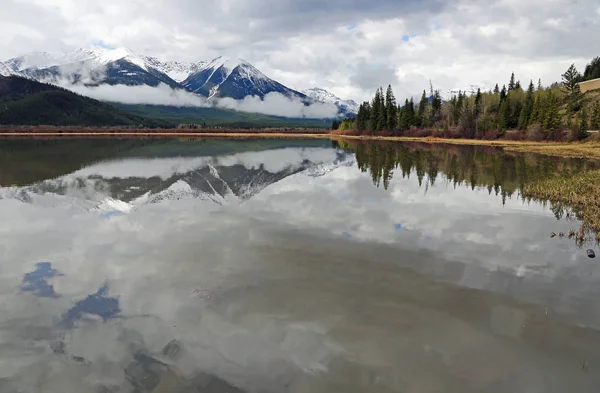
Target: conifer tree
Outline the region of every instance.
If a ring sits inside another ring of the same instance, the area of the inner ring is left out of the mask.
[[[557,130],[560,126],[560,119],[558,103],[557,99],[552,90],[549,90],[545,102],[543,114],[544,118],[543,124],[543,128],[549,131]]]
[[[381,89],[377,89],[371,105],[371,114],[370,118],[371,128],[374,131],[382,131],[383,127],[382,117],[385,116],[385,111],[383,105],[381,105],[382,100],[381,93]]]
[[[504,131],[509,128],[510,114],[510,103],[508,98],[505,98],[500,105],[498,116],[498,127],[500,131]]]
[[[408,111],[407,112],[407,117],[409,129],[412,126],[417,126],[416,121],[416,117],[414,101],[412,97],[411,97],[409,101]]]
[[[480,88],[478,88],[475,98],[475,117],[477,117],[481,114],[482,110],[482,96]]]
[[[493,93],[497,95],[498,94],[500,93],[499,87],[497,82],[494,88]]]
[[[386,92],[385,104],[387,129],[390,131],[392,131],[396,129],[398,125],[398,111],[397,113],[398,108],[395,97],[392,90],[391,85],[389,85]]]
[[[581,107],[581,93],[579,85],[579,82],[581,78],[581,74],[577,70],[574,64],[571,65],[563,75],[562,73],[562,83],[565,90],[569,99],[569,109],[571,113],[577,112]]]
[[[579,115],[580,119],[579,128],[582,134],[582,137],[587,136],[587,132],[589,129],[588,114],[586,106],[584,105],[581,110]]]
[[[368,102],[364,102],[360,105],[359,110],[357,116],[357,126],[358,130],[363,131],[369,129],[370,117],[371,116],[370,111],[370,105]]]
[[[506,99],[507,95],[507,90],[505,85],[503,85],[503,87],[501,91],[500,92],[500,102],[502,102]]]
[[[532,113],[529,120],[528,125],[532,124],[537,122],[542,123],[543,119],[542,114],[543,105],[542,96],[542,92],[538,93],[537,92],[534,102]]]
[[[600,130],[600,100],[595,103],[594,109],[592,114],[592,118],[590,124],[591,129],[596,130]]]
[[[422,97],[419,103],[417,115],[418,126],[423,127],[427,126],[427,122],[428,121],[424,120],[427,107],[428,103],[428,99],[426,93],[424,89],[422,96]]]
[[[541,79],[542,78],[538,79],[537,91],[542,91],[543,89]]]
[[[515,78],[514,71],[511,75],[508,87],[508,91],[511,91],[515,89]]]
[[[521,82],[518,80],[515,85],[515,90],[519,90],[522,89]]]

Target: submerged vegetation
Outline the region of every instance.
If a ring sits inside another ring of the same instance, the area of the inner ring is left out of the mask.
[[[534,198],[552,201],[555,206],[569,206],[573,213],[582,220],[583,225],[578,234],[569,234],[569,238],[573,235],[580,237],[584,235],[586,230],[592,230],[596,232],[597,241],[600,241],[600,186],[600,170],[592,170],[568,176],[561,175],[525,185],[522,191],[524,196]],[[572,214],[569,210],[564,214]]]

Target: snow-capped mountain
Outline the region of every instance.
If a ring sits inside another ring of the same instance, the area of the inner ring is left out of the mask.
[[[67,81],[71,83],[82,83],[93,86],[102,84],[135,86],[144,85],[155,87],[162,83],[176,89],[182,89],[209,98],[216,97],[223,98],[227,97],[239,100],[249,96],[257,96],[261,98],[273,92],[296,98],[308,105],[316,101],[329,103],[338,106],[340,115],[357,112],[357,105],[352,101],[345,101],[321,89],[310,89],[308,94],[289,88],[265,75],[251,64],[241,59],[231,59],[219,57],[212,60],[189,63],[173,61],[163,61],[156,58],[138,54],[126,48],[107,49],[102,47],[93,49],[78,49],[69,53],[32,52],[25,55],[10,59],[4,63],[11,72],[44,82],[54,82]]]
[[[54,53],[46,52],[31,52],[24,55],[6,61],[5,64],[14,72],[19,72],[31,67],[42,69],[56,65],[56,60],[66,55],[61,52]]]
[[[145,56],[144,59],[149,66],[165,74],[175,81],[179,83],[183,82],[186,79],[192,74],[197,72],[205,67],[210,62],[204,61],[193,63],[189,63],[174,61],[162,61],[154,57]]]
[[[13,71],[5,64],[1,62],[0,63],[0,76],[9,76],[13,74]]]
[[[195,199],[209,201],[222,205],[247,201],[268,187],[292,175],[322,176],[340,167],[354,165],[355,161],[353,154],[340,150],[331,155],[331,150],[316,148],[304,152],[294,149],[288,151],[289,161],[266,165],[261,162],[265,157],[280,157],[283,150],[252,152],[218,158],[205,158],[199,157],[154,159],[151,163],[134,158],[115,161],[101,162],[60,177],[40,181],[24,187],[0,187],[0,199],[14,199],[27,203],[46,206],[69,204],[90,210],[127,212],[139,206],[172,200]]]
[[[357,113],[359,108],[359,104],[352,100],[344,100],[325,90],[320,88],[315,87],[310,89],[304,90],[302,91],[305,95],[314,99],[318,101],[333,104],[340,108],[344,108],[347,112],[352,113]]]
[[[283,94],[289,97],[294,96],[304,99],[305,95],[287,87],[269,78],[249,63],[241,59],[230,59],[222,57],[218,57],[207,64],[184,80],[182,84],[186,89],[197,94],[210,98],[215,97],[228,97],[236,99],[242,99],[249,95],[263,97],[268,93],[275,92]]]

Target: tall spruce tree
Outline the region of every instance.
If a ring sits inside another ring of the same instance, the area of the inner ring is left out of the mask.
[[[590,126],[592,130],[600,130],[600,101],[596,101],[592,115]]]
[[[412,126],[417,126],[416,122],[417,122],[415,110],[415,106],[413,98],[411,97],[409,101],[409,107],[407,116],[408,120],[409,128]]]
[[[508,87],[508,91],[511,91],[515,89],[515,76],[514,71],[511,75]]]
[[[571,65],[563,75],[562,73],[562,83],[565,90],[569,99],[569,105],[568,107],[571,113],[577,112],[581,107],[581,93],[579,85],[581,78],[581,74],[577,70],[574,64]]]
[[[497,95],[498,94],[500,93],[499,86],[497,82],[494,88],[493,93]]]
[[[589,129],[589,127],[588,114],[586,106],[584,105],[581,110],[579,114],[580,119],[579,124],[580,134],[581,132],[580,138],[587,136],[587,132]]]
[[[426,120],[425,117],[426,112],[428,103],[428,99],[426,93],[424,89],[421,99],[419,103],[417,114],[418,124],[419,127],[425,127],[428,125]]]
[[[477,91],[475,98],[475,103],[474,113],[475,117],[477,117],[481,114],[482,110],[482,96],[480,88],[478,88]]]
[[[544,115],[543,128],[548,131],[554,131],[558,129],[561,125],[561,121],[559,111],[559,107],[557,98],[550,89],[546,97],[543,115]]]
[[[398,124],[398,108],[396,100],[392,90],[391,85],[389,85],[386,92],[385,102],[387,130],[392,131],[397,130]]]
[[[358,130],[363,131],[364,131],[370,128],[370,116],[371,118],[370,107],[371,109],[369,102],[364,102],[360,105],[359,110],[357,116],[357,126]]]
[[[500,92],[500,102],[502,102],[506,99],[507,95],[507,90],[505,85],[503,85],[502,90]]]

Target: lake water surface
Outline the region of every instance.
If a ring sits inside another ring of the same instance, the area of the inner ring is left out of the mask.
[[[600,383],[600,261],[588,258],[585,249],[598,247],[591,241],[584,244],[552,235],[578,228],[579,222],[567,207],[521,198],[522,185],[552,176],[564,176],[600,167],[598,162],[506,153],[492,148],[442,145],[286,140],[88,140],[0,141],[0,392],[459,392],[599,392]]]

